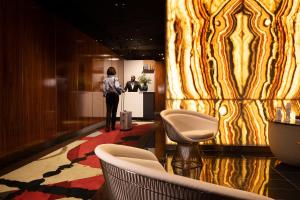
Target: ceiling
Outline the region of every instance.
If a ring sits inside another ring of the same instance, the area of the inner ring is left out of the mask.
[[[125,59],[133,60],[138,59],[145,59],[164,60],[165,30],[165,0],[71,0],[37,0],[40,4],[49,10],[64,18],[79,29],[104,45],[110,48],[116,53]]]

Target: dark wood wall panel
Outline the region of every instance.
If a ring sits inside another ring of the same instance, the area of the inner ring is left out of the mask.
[[[159,112],[165,109],[165,100],[166,82],[166,71],[165,64],[162,62],[156,62],[155,65],[155,104],[155,112]]]
[[[78,105],[81,94],[92,91],[92,87],[93,59],[101,54],[109,54],[116,56],[115,54],[58,17],[48,13],[31,0],[0,0],[0,91],[1,97],[0,102],[1,124],[0,135],[0,158],[4,157],[13,153],[27,148],[36,144],[40,144],[47,141],[82,128],[88,125],[98,122],[104,119],[98,118],[81,116]]]
[[[155,112],[159,112],[165,109],[165,97],[166,79],[166,70],[165,65],[163,62],[152,60],[144,60],[143,63],[149,66],[154,67],[155,71],[155,89]]]
[[[5,95],[4,92],[3,87],[0,87],[0,96],[1,94],[2,98],[0,98],[0,126],[2,130],[4,126],[4,121],[3,104],[3,100]],[[2,42],[4,37],[4,33],[3,31],[4,25],[4,20],[0,20],[0,42]],[[3,44],[1,45],[0,43],[0,66],[3,66],[4,64],[4,53],[2,48]],[[3,152],[4,150],[4,141],[5,139],[4,134],[0,134],[0,152]],[[3,74],[3,70],[0,70],[0,85],[3,85],[3,78],[4,80]],[[3,7],[3,3],[4,2],[0,1],[0,11],[4,10]],[[0,13],[0,18],[3,19],[3,13]]]
[[[0,17],[1,25],[1,42],[0,40],[2,60],[1,61],[1,86],[2,90],[1,97],[2,101],[1,108],[1,118],[2,124],[1,129],[1,139],[3,139],[1,146],[1,151],[13,150],[19,144],[21,140],[17,135],[22,132],[23,122],[24,117],[22,112],[15,112],[18,111],[22,111],[22,107],[21,102],[23,101],[22,76],[22,53],[20,36],[21,26],[21,17],[15,13],[21,12],[20,5],[18,4],[10,4],[9,1],[1,1],[1,19]]]
[[[57,80],[57,106],[58,110],[57,117],[57,134],[61,135],[72,130],[69,128],[77,129],[76,125],[74,126],[66,126],[66,124],[71,123],[77,120],[76,112],[77,114],[76,105],[77,100],[76,96],[78,75],[77,73],[78,69],[78,65],[77,63],[78,57],[76,54],[76,38],[69,25],[66,25],[64,22],[57,20],[56,25],[56,70]]]
[[[51,120],[55,114],[56,107],[55,102],[55,87],[47,84],[51,80],[55,81],[55,37],[54,20],[53,16],[44,13],[42,9],[35,5],[27,2],[29,1],[23,1],[24,3],[22,11],[24,12],[22,19],[22,31],[20,36],[22,43],[22,57],[23,79],[23,84],[24,99],[22,103],[23,107],[24,121],[23,119],[24,134],[22,142],[30,145],[41,142],[54,135],[56,131],[55,126],[55,121]],[[35,136],[34,141],[32,136]]]

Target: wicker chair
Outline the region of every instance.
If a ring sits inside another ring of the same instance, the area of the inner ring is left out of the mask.
[[[176,168],[189,169],[200,167],[202,166],[202,161],[201,156],[199,150],[198,143],[201,142],[210,140],[214,138],[218,131],[218,120],[211,116],[193,111],[185,110],[165,110],[160,113],[164,125],[165,131],[169,139],[177,143],[175,154],[172,160],[172,166]]]
[[[166,172],[163,167],[158,161],[154,154],[146,150],[121,145],[111,144],[103,144],[96,147],[95,152],[100,159],[103,172],[110,197],[110,199],[119,200],[124,200],[147,199],[152,200],[176,199],[193,200],[206,199],[213,200],[218,199],[222,200],[229,199],[247,199],[266,200],[270,198],[253,193],[208,183],[176,175],[172,175]]]

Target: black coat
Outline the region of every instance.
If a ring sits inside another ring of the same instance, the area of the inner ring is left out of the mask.
[[[138,81],[134,81],[133,84],[134,82],[133,89],[131,85],[132,82],[130,81],[129,80],[126,84],[125,88],[124,89],[126,92],[128,89],[128,92],[137,92],[139,88],[139,90],[141,90],[141,86],[139,82]]]

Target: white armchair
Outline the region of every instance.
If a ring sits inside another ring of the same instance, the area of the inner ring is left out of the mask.
[[[192,200],[207,199],[213,200],[238,199],[268,200],[270,198],[253,193],[208,183],[188,178],[167,173],[157,159],[154,154],[146,150],[121,145],[111,144],[103,144],[96,147],[95,152],[100,159],[103,172],[110,197],[110,199],[119,200],[149,199],[153,200],[170,199],[168,200],[177,199],[188,199]]]
[[[187,168],[194,168],[202,166],[202,162],[201,157],[197,143],[213,139],[218,131],[218,120],[211,116],[193,111],[185,110],[165,110],[160,113],[164,125],[165,131],[170,140],[177,142],[176,151],[173,157],[172,162],[172,166],[184,169]]]
[[[275,157],[287,164],[293,165],[296,166],[300,166],[300,125],[292,124],[281,122],[269,122],[269,138],[270,148]]]

